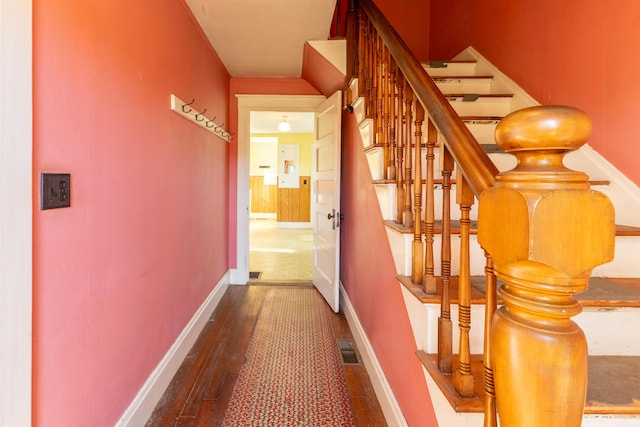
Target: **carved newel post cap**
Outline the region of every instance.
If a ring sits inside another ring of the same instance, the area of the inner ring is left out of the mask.
[[[506,152],[515,152],[523,150],[554,150],[569,151],[577,149],[587,142],[591,134],[592,128],[591,119],[582,111],[572,107],[553,105],[549,106],[539,106],[522,109],[508,115],[498,125],[495,132],[495,138],[498,145]]]
[[[591,269],[612,259],[615,230],[613,208],[606,196],[590,189],[587,174],[564,167],[562,160],[565,154],[582,146],[591,135],[591,122],[584,112],[574,108],[561,106],[540,106],[516,111],[503,119],[496,129],[496,140],[503,150],[516,156],[518,164],[514,169],[499,174],[494,185],[480,194],[478,238],[481,244],[494,259],[497,271],[504,270],[507,263],[536,262],[556,270],[561,277],[587,277]],[[522,266],[519,270],[527,276],[531,277],[531,270]]]

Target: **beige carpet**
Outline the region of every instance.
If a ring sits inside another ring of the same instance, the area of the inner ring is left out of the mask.
[[[277,228],[275,219],[250,219],[250,234],[249,271],[262,273],[258,280],[263,281],[311,281],[312,277],[313,237],[311,228],[298,229],[294,228]]]

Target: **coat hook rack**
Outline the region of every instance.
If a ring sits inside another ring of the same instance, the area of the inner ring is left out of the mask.
[[[195,98],[189,102],[185,102],[173,94],[171,94],[171,110],[201,127],[211,132],[228,142],[232,140],[233,135],[224,129],[224,123],[220,125],[215,123],[216,117],[210,119],[204,115],[206,108],[201,112],[197,111],[192,107],[195,102]]]

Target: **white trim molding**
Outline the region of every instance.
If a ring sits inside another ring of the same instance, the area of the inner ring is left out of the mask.
[[[32,246],[33,215],[32,210],[33,143],[32,34],[32,0],[0,0],[0,119],[0,196],[3,201],[0,205],[0,343],[0,426],[28,426],[32,424],[32,273],[33,269]]]
[[[341,305],[346,319],[349,326],[366,369],[388,425],[390,427],[404,427],[408,426],[400,407],[390,386],[368,338],[349,299],[342,283],[340,281]]]
[[[249,279],[249,228],[250,206],[249,184],[250,168],[249,158],[250,146],[250,111],[298,111],[315,112],[315,108],[327,98],[321,95],[247,95],[242,94],[236,95],[238,102],[238,131],[237,142],[238,146],[237,159],[237,210],[236,241],[237,248],[236,253],[236,267],[232,272],[232,284],[246,284]]]
[[[116,424],[117,427],[135,427],[145,425],[157,404],[190,350],[225,293],[230,283],[230,272],[227,272],[220,280],[209,295],[195,313],[158,365],[151,374],[134,399]]]

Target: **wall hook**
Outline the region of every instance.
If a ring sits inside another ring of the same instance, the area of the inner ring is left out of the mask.
[[[187,111],[185,108],[186,107],[194,103],[195,101],[195,99],[192,99],[192,101],[188,103],[183,104],[182,107],[182,111],[186,113],[188,113],[192,111],[190,107]]]
[[[200,113],[197,113],[195,116],[195,120],[199,122],[200,122],[204,121],[204,117],[203,117],[199,119],[198,116],[203,116],[206,111],[207,111],[206,108]]]
[[[190,107],[195,101],[195,97],[191,102],[187,103],[183,101],[172,93],[170,99],[170,109],[184,118],[216,135],[227,142],[231,141],[231,136],[228,132],[224,130],[224,124],[220,125],[215,123],[216,117],[212,119],[208,118],[205,114],[206,110],[200,112],[194,108]]]
[[[215,121],[217,117],[212,118],[214,119],[210,119],[205,122],[205,125],[207,128],[211,128],[215,126],[214,120]],[[212,123],[211,124],[211,125],[208,124]]]

